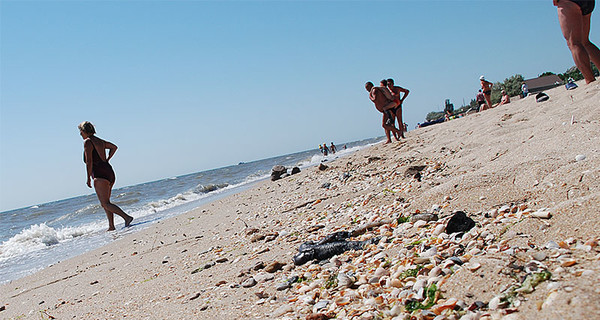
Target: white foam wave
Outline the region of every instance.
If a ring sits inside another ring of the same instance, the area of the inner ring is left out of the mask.
[[[95,232],[102,228],[102,227],[94,223],[78,227],[68,227],[56,229],[43,223],[30,226],[8,240],[0,244],[0,262],[10,258],[46,248],[77,237]]]

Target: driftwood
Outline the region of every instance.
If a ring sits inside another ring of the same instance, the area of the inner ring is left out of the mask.
[[[349,250],[361,250],[367,245],[377,243],[380,238],[373,238],[365,241],[338,241],[322,244],[311,244],[303,243],[299,249],[300,252],[293,258],[295,265],[301,265],[307,262],[315,259],[318,260],[324,260]]]
[[[352,237],[355,237],[359,235],[364,234],[368,229],[381,226],[382,225],[389,224],[393,222],[393,220],[389,219],[388,219],[380,221],[367,223],[360,226],[352,232]]]
[[[306,206],[314,203],[320,200],[321,201],[323,201],[329,199],[329,197],[326,197],[315,200],[311,200],[304,203],[296,206],[292,208],[284,210],[281,212],[284,213],[289,212]]]
[[[368,223],[363,225],[352,231],[341,231],[333,233],[316,242],[312,241],[308,241],[301,244],[298,249],[299,253],[293,256],[294,264],[301,265],[312,260],[324,260],[349,250],[362,250],[366,245],[378,243],[381,238],[377,237],[363,241],[347,241],[348,238],[355,237],[365,233],[368,229],[391,223],[393,220],[383,220],[381,221]]]

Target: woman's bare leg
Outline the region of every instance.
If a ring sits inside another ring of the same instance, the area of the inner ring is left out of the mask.
[[[487,108],[485,109],[491,109],[492,107],[491,98],[491,94],[484,94],[485,99]]]
[[[133,218],[125,213],[120,207],[111,203],[110,200],[111,191],[112,187],[109,181],[105,179],[94,179],[94,187],[99,200],[102,206],[106,213],[109,224],[108,232],[109,231],[115,230],[114,221],[114,214],[117,214],[125,220],[125,227],[129,226]]]

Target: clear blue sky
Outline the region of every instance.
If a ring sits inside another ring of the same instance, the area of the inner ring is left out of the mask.
[[[333,141],[339,143],[382,135],[381,117],[368,98],[363,83],[389,77],[412,92],[404,104],[405,120],[411,129],[431,111],[440,109],[448,97],[457,107],[475,97],[481,73],[495,83],[518,73],[529,79],[545,71],[561,73],[574,64],[559,28],[552,0],[520,1],[188,1],[0,1],[0,9],[0,95],[0,211],[92,193],[85,185],[85,169],[82,160],[82,142],[76,125],[87,119],[96,125],[97,135],[120,146],[112,162],[118,176],[115,188],[318,147],[320,143]],[[592,41],[598,42],[598,13],[592,16]]]

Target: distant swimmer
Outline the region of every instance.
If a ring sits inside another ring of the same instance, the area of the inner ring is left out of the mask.
[[[326,156],[328,155],[329,151],[328,147],[327,146],[325,142],[323,145],[323,155]]]
[[[133,218],[125,213],[120,207],[110,202],[112,188],[115,182],[115,175],[112,166],[108,163],[117,150],[117,146],[110,142],[104,140],[95,136],[96,131],[92,123],[85,121],[78,125],[81,137],[84,139],[84,161],[86,164],[87,186],[92,188],[91,180],[92,178],[95,191],[103,209],[105,210],[109,224],[108,231],[115,230],[114,219],[114,213],[125,219],[125,227],[130,227]],[[106,154],[106,149],[110,150],[108,156]]]
[[[330,149],[332,154],[335,154],[336,152],[336,148],[333,142],[331,142]]]
[[[394,101],[391,101],[391,94],[387,88],[377,87],[376,88],[372,82],[368,82],[365,84],[365,88],[369,93],[369,98],[374,104],[377,110],[383,114],[382,125],[384,129],[387,139],[387,143],[391,143],[391,132],[393,132],[395,138],[398,140],[401,135],[400,131],[393,125],[393,119],[389,119],[389,115],[385,114],[384,108],[390,105]]]

